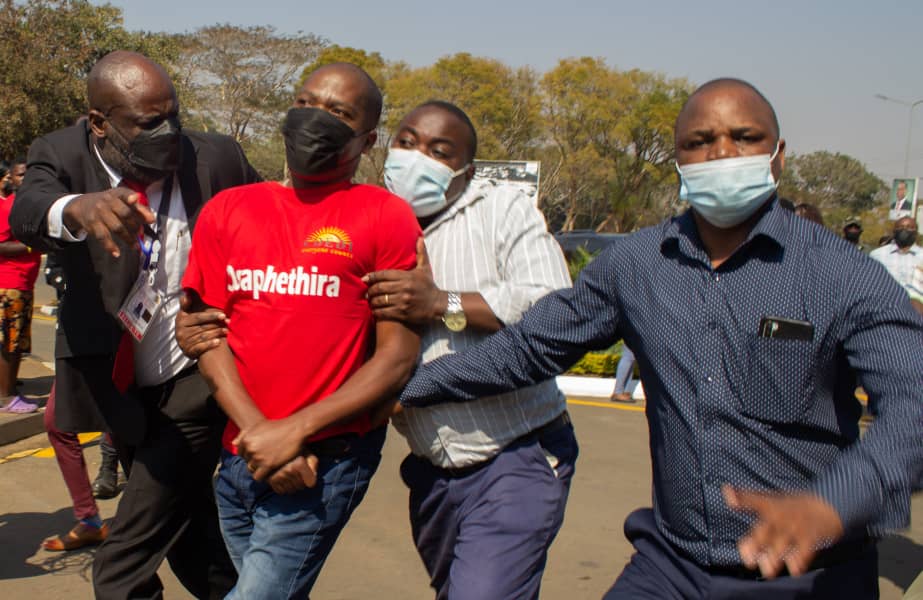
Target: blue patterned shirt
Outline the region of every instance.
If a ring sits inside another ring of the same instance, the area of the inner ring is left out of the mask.
[[[729,510],[720,491],[724,482],[746,489],[814,492],[835,507],[850,537],[906,526],[909,521],[911,490],[923,474],[923,320],[913,311],[906,294],[882,266],[824,228],[784,210],[774,201],[769,203],[745,243],[717,269],[712,268],[690,212],[614,242],[586,268],[574,288],[555,292],[537,303],[517,325],[505,329],[471,350],[422,366],[400,397],[404,405],[417,406],[454,399],[461,401],[529,385],[560,373],[589,349],[602,349],[623,338],[635,352],[646,394],[653,472],[653,501],[658,528],[675,546],[702,565],[735,566],[741,563],[735,544],[752,524],[752,517]],[[807,340],[761,337],[759,330],[763,317],[777,317],[809,323],[814,329]],[[879,415],[860,441],[858,421],[862,410],[852,394],[858,379],[879,407]]]

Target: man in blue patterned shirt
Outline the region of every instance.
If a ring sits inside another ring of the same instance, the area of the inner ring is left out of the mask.
[[[907,296],[880,265],[822,227],[779,208],[774,191],[784,166],[784,144],[772,106],[752,85],[738,80],[722,79],[706,83],[689,98],[676,121],[675,138],[681,197],[693,206],[684,214],[615,242],[585,270],[573,289],[558,291],[539,301],[521,320],[468,351],[423,365],[400,397],[404,406],[425,406],[448,401],[462,402],[536,383],[560,373],[589,349],[605,348],[620,338],[635,350],[646,393],[653,471],[653,507],[630,514],[624,528],[637,552],[605,598],[878,598],[875,535],[908,524],[911,490],[923,475],[923,358],[923,319],[912,310]],[[880,407],[880,415],[859,440],[860,407],[852,394],[858,379]]]

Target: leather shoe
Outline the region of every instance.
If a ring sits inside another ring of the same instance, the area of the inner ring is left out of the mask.
[[[98,528],[88,525],[82,522],[78,522],[67,534],[50,537],[43,541],[42,546],[45,550],[52,551],[68,551],[78,549],[86,546],[98,544],[102,542],[108,537],[109,531],[108,525],[104,523]]]
[[[109,499],[118,495],[119,489],[116,473],[107,470],[101,469],[91,486],[93,496],[98,499]]]

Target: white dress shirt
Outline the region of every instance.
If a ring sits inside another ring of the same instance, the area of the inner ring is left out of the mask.
[[[570,286],[570,279],[560,247],[548,231],[543,215],[522,191],[512,186],[473,181],[461,198],[425,229],[424,234],[436,284],[440,289],[461,292],[479,292],[501,322],[508,324],[515,323],[534,302],[551,291]],[[516,439],[549,422],[566,409],[565,400],[553,379],[530,387],[465,403],[447,403],[424,407],[407,407],[393,419],[394,426],[407,438],[412,452],[443,468],[460,468],[489,460]],[[450,332],[440,320],[425,328],[421,341],[421,362],[426,363],[446,354],[460,352],[484,339],[490,334],[469,328],[457,333]]]
[[[138,386],[149,386],[164,383],[194,362],[183,354],[175,340],[175,319],[179,311],[179,300],[182,289],[180,283],[187,264],[191,240],[187,217],[178,180],[174,178],[165,229],[161,238],[162,244],[159,268],[152,288],[164,295],[160,315],[152,321],[143,339],[135,344],[135,378]],[[80,194],[60,197],[50,208],[48,214],[48,235],[69,242],[83,241],[87,235],[85,231],[70,232],[63,223],[63,211],[67,204]],[[151,211],[157,213],[161,203],[164,180],[152,183],[145,189]],[[111,186],[116,188],[122,180],[121,175],[104,161],[94,145],[96,156],[107,173]],[[139,253],[139,263],[143,268],[143,255]]]
[[[915,244],[903,251],[892,241],[887,245],[876,249],[870,252],[869,256],[882,263],[895,280],[907,289],[911,285],[915,268],[923,264],[923,248]]]

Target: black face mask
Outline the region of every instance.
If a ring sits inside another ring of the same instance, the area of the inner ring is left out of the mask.
[[[144,170],[157,172],[165,174],[176,171],[179,165],[180,157],[181,124],[177,117],[172,117],[163,121],[156,128],[148,130],[142,130],[129,144],[127,149],[118,144],[112,144],[125,158],[133,166]],[[114,125],[110,119],[110,124],[124,141],[125,137]]]
[[[896,245],[901,248],[907,248],[915,243],[917,235],[915,231],[904,229],[899,229],[895,231],[893,238]]]
[[[860,239],[861,235],[861,231],[854,231],[844,231],[844,238],[848,241],[854,243],[858,243]]]
[[[289,108],[282,130],[285,146],[288,168],[296,175],[316,175],[331,171],[337,167],[339,158],[347,144],[358,135],[352,128],[326,111],[318,108],[308,107],[302,108]]]

